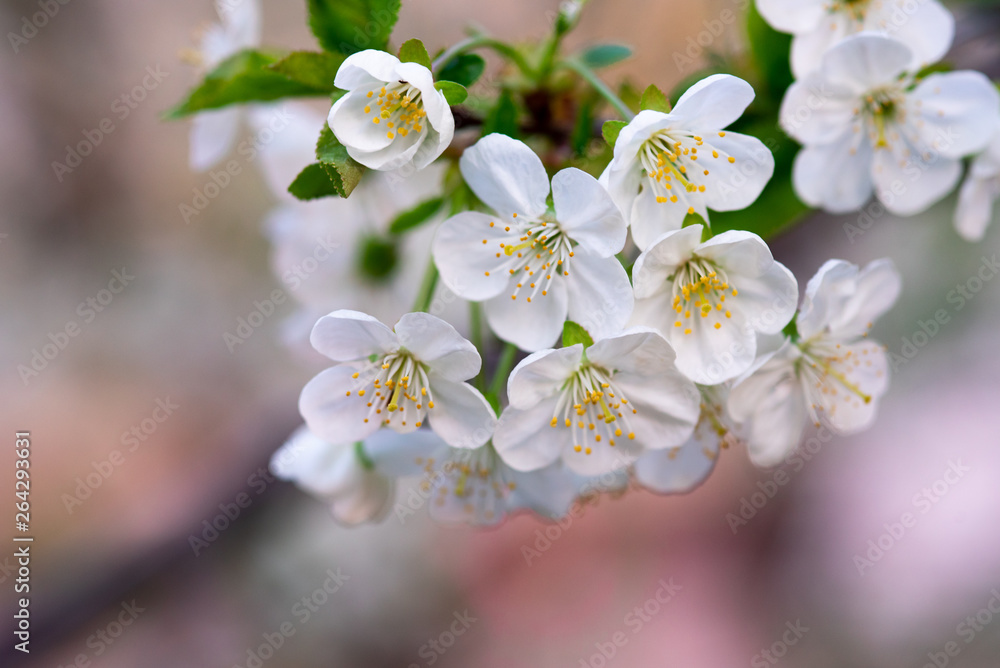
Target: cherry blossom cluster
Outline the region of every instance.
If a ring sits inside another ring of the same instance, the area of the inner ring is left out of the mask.
[[[790,60],[797,80],[787,91],[781,108],[781,123],[786,132],[803,145],[794,167],[794,187],[804,202],[837,214],[859,210],[873,194],[889,213],[907,217],[924,211],[954,190],[962,175],[961,158],[979,154],[962,186],[954,220],[957,231],[969,241],[981,240],[991,219],[993,202],[1000,193],[1000,166],[997,161],[1000,138],[1000,97],[994,84],[982,73],[971,71],[944,71],[940,62],[953,43],[955,20],[937,0],[836,1],[816,0],[758,0],[759,11],[774,28],[794,35]]]
[[[530,130],[489,131],[457,109],[456,85],[439,74],[468,48],[493,47],[526,77],[548,82],[561,35],[572,27],[583,1],[565,6],[539,64],[495,40],[473,37],[429,59],[421,43],[407,42],[397,55],[376,48],[343,56],[327,117],[298,101],[201,111],[191,134],[191,167],[206,170],[231,151],[241,123],[262,130],[281,112],[293,121],[259,152],[262,174],[279,202],[266,218],[273,270],[301,307],[285,324],[286,339],[308,365],[324,366],[302,389],[298,406],[305,424],[273,455],[273,472],[328,502],[337,520],[349,525],[411,515],[413,508],[395,501],[401,485],[411,484],[439,521],[492,526],[518,510],[558,519],[582,498],[635,485],[661,494],[690,492],[710,475],[722,450],[740,446],[759,467],[777,466],[792,454],[810,428],[848,436],[870,427],[890,381],[886,348],[867,337],[876,320],[891,308],[901,289],[901,277],[888,258],[861,267],[844,260],[827,260],[801,291],[798,280],[753,230],[712,228],[715,215],[756,207],[776,170],[773,152],[759,138],[733,130],[756,97],[752,86],[740,77],[713,73],[687,88],[673,105],[652,86],[632,110],[574,58],[559,62],[591,84],[622,117],[604,124],[604,151],[591,162],[552,158],[551,138]],[[955,225],[967,239],[982,237],[1000,189],[1000,96],[979,72],[926,72],[950,47],[955,22],[936,1],[830,2],[823,0],[759,0],[759,11],[776,29],[794,34],[790,57],[796,80],[783,96],[780,126],[801,145],[791,182],[803,203],[833,212],[858,211],[873,194],[893,213],[907,216],[923,210],[955,189],[964,159],[977,153],[961,191]],[[259,4],[243,0],[206,34],[199,59],[211,66],[260,43]],[[332,173],[341,197],[292,197],[285,187]],[[304,168],[332,144],[336,162]]]

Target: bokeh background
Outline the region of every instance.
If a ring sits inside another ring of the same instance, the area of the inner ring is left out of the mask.
[[[296,630],[262,665],[298,667],[408,666],[700,666],[919,667],[928,664],[981,668],[1000,666],[1000,616],[983,610],[1000,608],[1000,277],[988,282],[961,307],[948,296],[1000,250],[1000,224],[978,246],[962,242],[950,226],[953,198],[912,219],[879,218],[850,236],[858,217],[813,216],[772,242],[774,254],[804,282],[828,256],[863,263],[888,254],[898,263],[906,286],[898,306],[877,325],[874,335],[898,355],[940,308],[950,317],[897,371],[874,430],[824,443],[781,477],[751,467],[742,449],[729,449],[709,482],[690,495],[663,498],[639,491],[599,499],[578,519],[556,528],[522,515],[491,531],[441,528],[422,514],[352,531],[336,526],[321,503],[262,474],[271,453],[298,424],[295,399],[314,371],[278,341],[288,303],[231,354],[222,336],[276,287],[260,222],[274,202],[257,170],[248,167],[188,225],[177,210],[208,178],[187,170],[188,123],[159,120],[196,80],[177,52],[194,44],[194,29],[216,19],[209,0],[163,2],[79,1],[68,3],[16,54],[9,43],[0,48],[0,408],[4,429],[0,489],[8,500],[13,486],[13,431],[30,428],[33,440],[32,654],[12,651],[13,577],[8,547],[0,550],[2,666],[70,666],[80,657],[100,667],[255,666],[249,654],[288,621]],[[736,1],[593,0],[571,42],[618,41],[636,45],[638,55],[604,74],[669,88],[684,77],[672,56]],[[419,36],[433,49],[454,42],[471,21],[504,38],[541,37],[555,1],[405,0],[396,35]],[[959,30],[950,61],[1000,78],[1000,12],[992,4],[955,4]],[[167,399],[178,406],[83,502],[68,509],[64,499],[121,444],[121,436]],[[303,3],[265,0],[265,43],[311,49]],[[50,163],[65,160],[65,148],[110,116],[116,127],[76,169],[57,180]],[[81,332],[27,385],[16,370],[70,321],[81,321]],[[116,269],[135,277],[91,322],[82,322],[77,306],[106,288]],[[190,541],[242,493],[253,502],[196,555]],[[141,82],[149,66],[167,75],[123,120],[112,114],[112,102]],[[919,520],[860,573],[857,562],[906,510]],[[304,620],[301,597],[313,595],[337,568],[348,579]],[[38,8],[33,0],[8,0],[0,8],[5,35]],[[739,56],[744,44],[737,21],[711,47]],[[745,524],[732,522],[755,492],[772,494]],[[669,603],[652,605],[663,581],[681,587]],[[628,639],[609,660],[599,655],[619,631]],[[109,643],[124,604],[136,617]],[[446,637],[457,615],[471,621],[462,636]],[[933,487],[952,468],[964,471],[955,484]],[[450,645],[442,655],[428,648],[432,638]],[[524,546],[541,551],[528,564]],[[927,488],[935,502],[915,501]]]

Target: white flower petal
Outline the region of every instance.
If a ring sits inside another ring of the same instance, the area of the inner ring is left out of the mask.
[[[765,273],[758,277],[740,276],[738,284],[738,295],[729,298],[730,309],[738,308],[745,314],[748,326],[757,332],[768,334],[777,334],[786,326],[795,313],[798,300],[798,286],[794,275],[782,263],[774,262]]]
[[[633,291],[626,271],[616,257],[598,257],[579,246],[569,264],[570,275],[565,280],[568,293],[568,318],[586,329],[593,339],[597,339],[616,334],[624,328],[632,312],[634,302]]]
[[[897,142],[890,148],[880,148],[875,151],[871,171],[876,195],[890,213],[902,216],[914,215],[925,210],[952,191],[961,177],[961,166],[958,160],[931,154],[929,160],[913,151],[911,147]]]
[[[846,131],[855,119],[855,111],[858,107],[857,91],[835,86],[819,73],[814,73],[790,85],[783,98],[779,114],[780,124],[783,130],[804,145],[825,144],[843,140]]]
[[[802,148],[796,157],[793,168],[793,185],[798,196],[806,203],[833,213],[844,213],[860,209],[871,196],[873,189],[871,170],[872,153],[870,144],[858,134],[852,146],[847,137],[840,141],[827,145]]]
[[[730,282],[734,284],[737,276],[757,277],[769,270],[774,261],[769,247],[758,235],[744,230],[729,230],[714,236],[695,248],[694,255],[707,259],[717,266],[735,275]]]
[[[216,0],[216,10],[222,20],[233,43],[233,52],[246,48],[254,47],[260,44],[262,31],[261,22],[262,9],[260,0],[242,0],[236,3]]]
[[[670,292],[663,290],[653,294],[649,297],[635,300],[633,311],[627,326],[648,327],[658,332],[665,337],[670,328],[674,326],[676,319]]]
[[[564,517],[577,497],[577,488],[575,478],[560,462],[537,470],[524,472],[510,469],[506,476],[514,484],[514,488],[508,500],[508,506],[527,508],[547,518],[554,519]]]
[[[374,170],[389,171],[399,169],[414,161],[416,156],[422,153],[425,144],[433,140],[431,152],[439,147],[434,138],[434,129],[426,128],[421,132],[409,132],[406,137],[395,136],[387,146],[376,150],[360,149],[355,146],[345,144],[349,155],[356,161]],[[387,133],[383,131],[383,136],[388,137]]]
[[[873,423],[877,410],[878,400],[888,388],[888,358],[882,347],[872,341],[865,341],[856,344],[843,346],[839,351],[840,357],[829,365],[833,373],[822,376],[822,387],[818,389],[812,381],[803,380],[812,402],[817,406],[820,419],[838,434],[845,435],[857,433],[867,428]],[[842,379],[846,379],[850,386],[845,385]]]
[[[355,53],[347,57],[341,65],[335,78],[334,85],[338,88],[345,90],[354,90],[367,87],[380,86],[385,82],[395,81],[396,68],[400,65],[400,61],[395,56],[380,50],[370,49]],[[362,91],[363,96],[368,91]]]
[[[338,99],[332,106],[327,119],[330,128],[341,144],[362,156],[366,153],[382,150],[395,144],[387,132],[385,125],[373,123],[373,114],[365,114],[365,109],[370,107],[371,101],[367,96],[367,92],[363,88],[350,91]],[[414,137],[421,136],[416,133],[411,133]]]
[[[962,237],[968,241],[979,241],[985,236],[985,232],[993,218],[994,202],[1000,194],[1000,182],[996,179],[979,179],[970,175],[963,184],[959,193],[958,203],[954,216],[954,224],[956,229]]]
[[[842,85],[850,88],[860,95],[868,91],[893,83],[898,75],[906,70],[912,59],[912,51],[904,44],[891,38],[873,33],[863,33],[850,36],[829,49],[823,56],[821,70],[826,79],[834,85]]]
[[[458,448],[475,448],[483,445],[491,438],[497,423],[497,419],[492,408],[480,392],[467,383],[455,382],[433,374],[429,374],[430,389],[434,400],[434,407],[429,409],[427,415],[431,427],[448,445]]]
[[[464,381],[477,375],[481,367],[481,358],[475,346],[463,337],[452,325],[437,317],[426,313],[415,312],[403,315],[395,326],[394,330],[401,347],[411,352],[434,373],[451,381]]]
[[[613,159],[602,173],[599,182],[608,192],[623,216],[626,224],[630,223],[634,200],[638,194],[643,171],[633,155],[633,162],[617,162]]]
[[[460,168],[464,179],[480,200],[500,214],[509,218],[513,213],[531,219],[539,219],[546,212],[546,201],[549,191],[549,180],[541,161],[535,153],[523,143],[504,135],[494,133],[484,137],[464,152],[460,161]]]
[[[639,257],[633,267],[633,279],[636,298],[645,298],[669,288],[666,284],[667,278],[676,272],[678,268],[692,257],[694,249],[699,246],[703,230],[702,225],[692,225],[685,228],[665,233],[654,240]]]
[[[426,168],[444,152],[452,142],[454,134],[454,118],[449,107],[446,107],[447,115],[440,121],[442,128],[428,128],[425,132],[426,137],[413,156],[414,167],[418,170],[422,170]]]
[[[957,158],[983,150],[988,145],[996,130],[996,121],[1000,108],[1000,94],[986,76],[970,70],[929,75],[911,93],[909,110],[918,118],[908,122],[919,136],[921,151],[933,151],[947,158]]]
[[[759,467],[770,467],[777,466],[797,448],[802,438],[803,430],[808,420],[804,397],[798,380],[791,375],[785,375],[778,378],[776,383],[768,387],[765,394],[761,395],[748,430],[748,453],[752,462]],[[733,388],[733,394],[739,388]]]
[[[623,372],[615,374],[614,383],[628,400],[628,405],[634,413],[623,406],[624,417],[620,418],[622,431],[635,433],[635,440],[622,437],[616,440],[616,451],[620,444],[636,444],[645,449],[661,449],[678,447],[690,438],[700,415],[700,395],[696,387],[675,368],[671,366],[656,374]],[[667,347],[661,336],[648,339],[647,345],[651,347]]]
[[[840,12],[831,12],[824,16],[812,30],[798,34],[793,38],[790,55],[790,63],[793,74],[797,79],[801,79],[821,68],[824,54],[833,46],[841,42],[847,37],[857,31],[855,22]]]
[[[651,376],[655,377],[673,371],[676,357],[674,351],[660,334],[641,327],[630,329],[617,335],[597,340],[587,351],[587,359],[594,364],[604,368],[610,372],[618,372]]]
[[[399,434],[391,430],[383,429],[376,432],[364,441],[363,448],[366,455],[375,466],[375,470],[384,475],[395,478],[421,475],[426,472],[427,458],[441,459],[450,452],[450,447],[432,430],[424,428],[405,434]]]
[[[460,297],[474,301],[482,301],[504,293],[509,281],[509,274],[500,267],[509,260],[499,247],[499,243],[516,244],[520,236],[519,227],[505,232],[505,225],[495,218],[482,213],[467,211],[453,216],[440,225],[435,234],[432,251],[442,279],[446,286]]]
[[[208,170],[228,154],[235,144],[243,111],[237,107],[228,107],[220,109],[205,111],[196,115],[192,121],[190,140],[190,152],[189,163],[192,170],[200,172]]]
[[[624,438],[616,439],[616,445],[612,448],[608,443],[592,441],[579,444],[589,448],[589,454],[584,450],[576,453],[575,448],[567,446],[563,452],[563,462],[570,471],[582,476],[604,476],[610,473],[624,474],[643,451],[643,447],[638,439],[632,440]],[[569,434],[569,430],[561,429],[557,431]]]
[[[693,176],[692,181],[699,181],[705,185],[704,201],[707,208],[717,211],[730,211],[746,208],[756,200],[773,175],[774,159],[770,150],[757,138],[728,131],[723,138],[717,136],[706,139],[700,154],[704,158],[698,162],[698,168],[704,168],[710,174]],[[712,150],[718,150],[721,159],[709,159]]]
[[[365,469],[356,456],[354,443],[333,444],[316,437],[305,427],[298,430],[272,458],[271,469],[277,477],[294,482],[307,491],[329,503],[334,516],[342,523],[351,526],[380,519],[388,508],[393,489],[393,481],[378,473]]]
[[[273,133],[274,139],[259,146],[258,154],[263,174],[273,194],[279,198],[290,201],[295,199],[287,192],[288,186],[305,166],[315,161],[315,151],[316,139],[323,127],[326,118],[304,103],[288,102],[279,106],[256,106],[251,108],[249,114],[250,121],[256,133]]]
[[[630,218],[633,241],[638,248],[645,250],[661,235],[680,229],[689,210],[694,207],[696,213],[707,219],[708,215],[702,194],[695,192],[688,192],[679,187],[674,194],[678,201],[657,202],[655,190],[643,182],[641,189],[637,196],[633,199]]]
[[[501,458],[512,468],[519,471],[530,471],[540,469],[556,462],[564,451],[571,448],[571,430],[550,427],[550,420],[555,413],[557,396],[540,401],[528,409],[507,408],[503,411],[493,437],[493,444]]]
[[[748,315],[734,304],[729,318],[724,317],[718,312],[711,312],[708,317],[702,317],[696,312],[689,318],[676,320],[683,323],[681,327],[668,327],[664,333],[677,354],[677,367],[694,382],[705,385],[714,385],[736,377],[745,372],[753,362],[756,354],[756,339],[754,331],[747,323]]]
[[[678,449],[649,451],[640,456],[634,465],[635,478],[641,485],[654,492],[662,494],[673,494],[690,492],[701,484],[713,470],[719,453],[719,440],[713,435],[709,435],[702,439],[694,437]]]
[[[333,367],[323,371],[308,382],[302,390],[299,400],[299,411],[312,432],[318,437],[330,442],[339,443],[363,440],[379,428],[378,420],[368,420],[369,411],[368,400],[358,395],[357,388],[365,386],[361,379],[355,380],[353,376],[354,370],[348,367]]]
[[[688,129],[712,131],[724,128],[737,120],[755,97],[752,86],[740,78],[725,74],[714,74],[694,84],[684,93],[673,107],[671,115],[679,119],[679,124]]]
[[[625,242],[627,230],[621,213],[609,194],[594,177],[576,168],[567,168],[557,173],[552,180],[552,194],[556,216],[560,227],[575,241],[601,257],[609,257],[622,250]]]
[[[498,337],[505,341],[513,343],[523,350],[531,352],[550,347],[556,342],[561,334],[568,311],[568,291],[564,280],[560,277],[548,284],[547,296],[542,296],[540,291],[530,303],[526,300],[530,292],[524,291],[514,300],[509,293],[504,293],[485,302],[484,311],[489,326]],[[515,279],[511,279],[509,287],[513,288]]]
[[[943,58],[950,48],[954,38],[955,28],[955,19],[951,12],[935,0],[925,0],[915,3],[904,0],[881,3],[876,10],[869,11],[865,26],[884,32],[906,44],[913,52],[913,60],[908,68],[912,71],[916,71],[925,66],[937,62]]]
[[[514,368],[509,377],[507,387],[509,404],[517,409],[527,409],[555,395],[580,366],[583,350],[582,344],[575,344],[565,348],[544,350],[533,353],[525,358]]]
[[[757,8],[761,15],[772,27],[782,32],[797,34],[810,31],[815,28],[826,13],[826,6],[823,0],[758,0]]]
[[[809,282],[797,322],[798,331],[804,340],[811,339],[824,332],[835,339],[844,340],[861,336],[869,330],[871,324],[894,304],[901,289],[901,277],[890,259],[880,259],[872,262],[861,271],[854,265],[841,260],[828,260]]]
[[[342,309],[323,316],[315,325],[310,336],[310,342],[317,351],[337,362],[348,362],[362,359],[374,354],[381,356],[398,348],[397,337],[388,327],[373,317],[357,311]]]

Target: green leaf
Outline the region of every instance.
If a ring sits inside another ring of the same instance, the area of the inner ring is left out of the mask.
[[[584,327],[573,321],[567,320],[564,324],[562,336],[562,343],[563,347],[568,347],[579,343],[583,345],[585,349],[591,346],[594,342],[590,334]]]
[[[337,194],[344,198],[348,197],[353,190],[358,184],[366,168],[352,159],[348,154],[346,149],[337,139],[326,123],[320,134],[316,149],[316,156],[330,179]]]
[[[452,59],[442,67],[437,75],[438,81],[452,81],[467,87],[475,83],[484,72],[486,64],[484,59],[477,54],[462,54]]]
[[[641,100],[641,93],[630,81],[626,80],[620,84],[618,93],[619,97],[629,109],[636,113],[641,110],[640,106]]]
[[[283,97],[328,94],[329,90],[292,80],[283,74],[269,68],[279,60],[278,55],[252,50],[244,50],[229,57],[206,75],[202,83],[190,92],[186,100],[166,114],[166,118],[175,119],[204,110],[250,102],[272,101]]]
[[[460,84],[450,81],[437,81],[434,85],[436,89],[440,91],[444,94],[445,98],[449,105],[458,105],[465,101],[468,95],[467,89]]]
[[[430,57],[424,45],[421,40],[414,38],[403,43],[399,50],[398,55],[400,62],[413,62],[424,66],[431,70],[432,65]]]
[[[308,0],[309,26],[324,50],[348,55],[367,49],[385,50],[392,30],[397,20],[401,0]]]
[[[794,82],[788,55],[791,49],[792,35],[775,31],[760,15],[753,2],[747,11],[747,33],[752,58],[757,67],[764,90],[758,92],[758,96],[762,92],[769,98],[773,99],[777,108],[784,91]]]
[[[389,232],[396,235],[401,234],[420,225],[429,219],[442,208],[444,201],[443,197],[438,197],[424,201],[412,208],[398,215],[391,223],[389,227]]]
[[[581,101],[579,110],[573,130],[570,139],[570,143],[576,156],[581,156],[585,154],[593,137],[594,115],[594,110],[595,102],[594,98],[590,97]]]
[[[319,163],[313,163],[304,168],[298,175],[287,190],[299,200],[310,200],[330,196],[339,195],[325,167]]]
[[[671,105],[665,94],[653,84],[650,84],[643,93],[640,102],[640,108],[643,110],[651,110],[666,113],[671,112]]]
[[[613,148],[621,131],[627,124],[627,122],[618,120],[609,120],[604,123],[602,127],[602,134],[606,142]]]
[[[323,52],[295,51],[268,67],[268,69],[279,73],[293,81],[330,94],[335,90],[334,83],[337,72],[344,60],[343,55]]]
[[[708,228],[703,217],[699,214],[695,213],[686,213],[682,223],[682,229],[694,225],[703,225],[706,229]]]
[[[584,64],[593,69],[606,67],[622,61],[628,58],[632,55],[632,49],[627,46],[619,44],[600,44],[589,48],[581,54],[580,59]]]
[[[482,132],[483,136],[493,133],[503,134],[516,139],[520,137],[518,108],[512,93],[507,89],[502,89],[496,103],[489,112],[484,120]]]

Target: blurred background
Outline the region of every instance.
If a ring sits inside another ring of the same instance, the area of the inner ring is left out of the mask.
[[[992,667],[1000,665],[1000,360],[1000,279],[988,281],[969,299],[953,297],[1000,249],[1000,224],[977,246],[961,241],[951,226],[954,197],[911,219],[815,216],[771,242],[775,254],[803,283],[831,255],[861,264],[888,254],[904,273],[904,295],[872,334],[901,359],[874,429],[858,437],[816,442],[780,474],[754,469],[740,448],[724,451],[715,474],[693,494],[663,498],[641,491],[599,499],[561,527],[521,515],[490,532],[438,527],[423,514],[351,531],[337,526],[322,504],[266,474],[268,457],[297,425],[297,392],[316,370],[280,344],[281,321],[293,311],[287,302],[232,353],[222,337],[276,288],[261,222],[274,202],[258,170],[246,168],[188,224],[179,211],[210,178],[187,169],[189,123],[159,120],[197,80],[178,55],[216,15],[209,0],[162,3],[93,0],[67,3],[25,44],[0,48],[0,341],[0,411],[8,444],[17,429],[32,433],[32,653],[13,651],[13,549],[0,550],[2,666],[194,667],[651,666]],[[723,12],[746,5],[740,0],[593,0],[571,42],[618,41],[637,46],[637,56],[604,74],[669,88],[686,76],[673,57]],[[395,35],[420,36],[431,50],[455,42],[471,20],[502,38],[542,37],[557,2],[518,0],[483,5],[453,0],[405,0]],[[959,29],[949,61],[1000,78],[1000,9],[983,4],[953,4]],[[302,2],[264,1],[264,44],[313,49]],[[56,174],[51,164],[109,117],[115,127],[71,172]],[[35,376],[17,371],[72,321],[81,328]],[[36,1],[8,0],[0,8],[5,35],[38,9]],[[738,55],[743,47],[738,20],[711,48]],[[4,497],[13,489],[13,447],[0,453]],[[123,118],[118,100],[147,78],[146,93]],[[894,526],[908,510],[918,522],[901,532]],[[946,324],[927,325],[943,308]],[[275,641],[283,625],[295,634]]]

